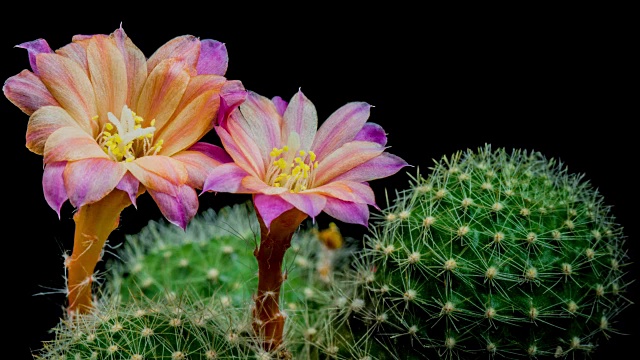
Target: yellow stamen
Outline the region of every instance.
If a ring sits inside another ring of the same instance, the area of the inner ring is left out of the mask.
[[[153,126],[155,120],[151,121],[152,126],[146,127],[141,126],[145,119],[139,116],[125,105],[119,118],[110,112],[107,115],[110,122],[104,124],[102,132],[98,135],[96,139],[98,143],[109,156],[115,161],[123,161],[130,162],[141,156],[155,155],[160,151],[163,141],[160,139],[154,143],[153,139],[156,128]],[[97,119],[97,116],[92,119]]]

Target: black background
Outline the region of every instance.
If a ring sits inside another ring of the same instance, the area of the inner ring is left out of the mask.
[[[14,45],[44,37],[53,49],[66,45],[74,34],[110,33],[122,24],[127,34],[147,56],[174,36],[188,34],[225,42],[230,58],[227,78],[241,80],[245,87],[268,97],[279,95],[288,100],[300,87],[317,108],[320,122],[348,101],[365,101],[373,105],[370,121],[381,124],[388,133],[390,152],[400,156],[426,173],[435,160],[459,150],[476,149],[484,145],[535,150],[566,163],[570,172],[581,173],[602,193],[628,237],[627,245],[634,264],[628,265],[635,279],[638,273],[638,172],[635,122],[638,118],[637,101],[637,36],[632,36],[628,10],[578,7],[566,9],[406,8],[332,9],[256,8],[244,3],[230,10],[217,6],[205,9],[181,6],[154,9],[163,15],[153,15],[151,10],[132,10],[125,4],[115,5],[119,11],[78,9],[57,13],[50,9],[29,9],[41,15],[6,14],[0,30],[3,80],[29,67],[26,51]],[[3,218],[4,223],[2,307],[10,316],[4,320],[1,354],[12,354],[9,359],[29,358],[61,316],[65,298],[58,290],[64,288],[62,255],[72,249],[73,226],[71,205],[63,205],[61,219],[46,205],[41,188],[42,157],[25,149],[26,116],[5,99],[0,99],[3,126],[2,155]],[[635,351],[639,335],[637,305],[623,312],[618,328],[630,336],[616,336],[596,353],[596,360],[609,357],[626,358],[624,354]],[[125,234],[137,233],[148,221],[162,217],[147,193],[139,199],[138,211],[130,207],[123,212],[120,226],[109,239],[112,246],[121,243]],[[389,178],[371,182],[380,206],[385,204],[384,191],[407,187],[409,179],[404,170]],[[247,196],[209,193],[200,196],[201,210],[242,202]],[[342,232],[355,237],[364,233],[364,227],[341,225]],[[638,292],[635,283],[627,295],[638,302]],[[320,215],[318,223],[325,227],[330,219]],[[204,139],[217,144],[212,133]]]

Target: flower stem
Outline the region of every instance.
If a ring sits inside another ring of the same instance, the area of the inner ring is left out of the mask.
[[[92,309],[92,285],[95,266],[101,258],[103,248],[110,233],[118,226],[120,213],[131,203],[126,192],[115,190],[97,202],[81,206],[73,217],[75,224],[74,244],[72,254],[66,263],[68,276],[67,283],[68,305],[67,310],[70,315],[86,313]]]
[[[285,316],[280,312],[279,301],[281,286],[284,280],[282,272],[282,266],[285,253],[290,246],[293,234],[307,215],[295,208],[284,213],[272,221],[270,228],[266,227],[261,217],[257,211],[261,234],[259,249],[256,249],[255,255],[258,262],[258,289],[255,298],[255,307],[253,311],[253,329],[262,339],[265,351],[271,351],[276,349],[282,344]]]

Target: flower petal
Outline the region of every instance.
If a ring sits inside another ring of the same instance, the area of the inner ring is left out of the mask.
[[[244,102],[247,96],[248,92],[240,81],[232,80],[225,83],[221,91],[221,101],[215,125],[219,125],[226,129],[226,122],[230,114],[240,105]]]
[[[266,227],[269,228],[272,221],[285,212],[294,208],[292,204],[286,201],[278,196],[274,196],[259,194],[255,194],[253,197],[253,201],[255,209],[259,213],[263,220]]]
[[[123,191],[127,193],[131,202],[133,206],[137,208],[137,196],[139,195],[140,187],[140,183],[138,179],[129,172],[127,171],[124,175],[120,181],[116,186],[116,188]]]
[[[222,148],[218,146],[204,142],[198,142],[192,146],[187,150],[192,151],[196,151],[201,152],[205,154],[219,163],[227,163],[233,161],[227,152]]]
[[[348,223],[359,224],[364,226],[368,226],[369,216],[369,210],[366,204],[347,202],[333,198],[328,198],[324,211],[326,213],[330,216],[340,221]]]
[[[282,144],[281,136],[282,118],[273,102],[268,99],[251,91],[247,96],[246,100],[240,105],[239,112],[233,113],[242,115],[231,118],[246,132],[252,142],[256,143],[265,163],[270,163],[270,159],[269,154],[273,148],[280,148]]]
[[[286,144],[290,133],[295,131],[300,137],[300,149],[305,150],[310,150],[317,131],[318,119],[316,109],[312,102],[299,90],[292,98],[283,115],[282,136],[283,144]]]
[[[179,161],[166,156],[154,155],[156,156],[147,156],[138,158],[131,162],[124,162],[127,169],[149,190],[165,193],[172,196],[177,196],[177,187],[186,183],[188,179],[188,173],[184,165]]]
[[[283,192],[279,196],[288,202],[301,211],[308,215],[313,219],[323,210],[326,204],[327,200],[325,196],[313,193],[307,193],[303,192],[299,193],[287,192]]]
[[[402,168],[406,166],[411,166],[406,161],[395,155],[384,152],[380,155],[342,174],[335,177],[332,181],[341,181],[346,180],[358,182],[365,182],[390,176],[398,172]]]
[[[235,138],[229,134],[229,132],[221,127],[214,127],[225,149],[237,165],[252,176],[259,177],[264,172],[263,168],[258,166],[254,160],[242,147],[241,144],[237,143]],[[254,153],[258,153],[257,149]],[[261,160],[261,157],[257,158]]]
[[[287,188],[281,187],[276,187],[268,185],[262,180],[251,176],[249,176],[242,179],[242,185],[251,193],[260,193],[268,195],[275,195],[291,191]]]
[[[26,141],[26,145],[28,149],[37,154],[42,155],[44,152],[45,144],[50,135],[55,131],[62,127],[68,126],[73,127],[77,127],[78,125],[74,119],[63,109],[57,106],[43,106],[31,115],[27,126]]]
[[[188,173],[188,179],[187,184],[194,188],[202,189],[208,174],[214,169],[222,164],[232,161],[224,151],[224,150],[214,145],[203,143],[199,143],[199,147],[192,147],[188,150],[178,153],[171,158],[182,162]],[[218,153],[222,153],[227,157],[223,159],[226,161],[220,161],[221,156]],[[206,149],[203,151],[197,151],[198,148]],[[208,147],[203,146],[208,145]]]
[[[176,195],[172,195],[161,192],[148,189],[149,194],[150,194],[167,220],[185,230],[187,225],[197,212],[199,204],[197,195],[194,189],[187,185],[184,185],[177,187]]]
[[[210,171],[203,184],[202,192],[212,191],[215,192],[240,193],[247,193],[242,184],[242,179],[250,176],[246,171],[239,167],[234,163],[226,163],[218,166]]]
[[[76,62],[84,71],[87,76],[89,76],[89,73],[86,48],[87,50],[88,40],[88,39],[80,43],[78,42],[73,42],[66,45],[56,50],[56,54],[58,54],[68,58]]]
[[[226,73],[228,66],[228,52],[224,43],[211,39],[205,39],[200,41],[200,54],[198,60],[196,69],[198,74],[208,74],[223,75]]]
[[[7,79],[3,86],[3,93],[10,101],[22,111],[28,115],[30,115],[42,106],[58,106],[59,104],[51,94],[39,77],[28,70],[24,70],[18,74]]]
[[[334,151],[346,143],[354,140],[354,138],[363,127],[370,115],[370,111],[371,105],[363,102],[353,102],[343,106],[330,115],[318,130],[313,144],[311,148],[321,160],[326,155]]]
[[[99,158],[110,159],[108,155],[104,152],[93,138],[84,131],[76,126],[66,126],[55,130],[48,138],[45,144],[43,152],[44,159],[44,163],[48,163],[60,161],[72,161],[90,158]]]
[[[46,164],[43,173],[43,181],[42,179],[44,197],[47,203],[57,214],[60,220],[60,211],[63,204],[68,198],[64,183],[63,173],[67,162],[63,161]]]
[[[210,129],[210,125],[219,107],[219,98],[217,90],[211,90],[202,94],[190,103],[183,109],[156,134],[158,139],[163,139],[164,145],[158,154],[170,156],[182,150],[187,148],[203,137],[206,132]]]
[[[200,55],[200,41],[195,36],[189,35],[183,35],[174,38],[164,44],[154,52],[147,62],[148,70],[151,73],[159,64],[168,59],[182,60],[187,65],[189,69],[193,69],[193,75],[196,75],[195,71],[197,62]]]
[[[128,89],[126,102],[131,109],[137,109],[138,99],[143,87],[148,74],[146,57],[143,53],[131,40],[121,27],[115,31],[114,31],[112,35],[118,48],[122,53],[125,63],[127,74]]]
[[[324,158],[319,159],[319,163],[316,171],[316,176],[314,182],[314,187],[322,185],[328,182],[338,176],[378,156],[383,152],[385,148],[375,143],[359,141],[353,141],[345,144],[341,147]]]
[[[67,163],[66,167],[63,174],[65,187],[71,204],[77,208],[97,201],[101,199],[111,192],[118,184],[126,172],[126,168],[121,163],[113,161],[109,159],[97,159],[86,159]]]
[[[188,85],[190,78],[183,62],[175,59],[167,59],[155,67],[147,79],[141,92],[136,110],[137,114],[144,118],[145,122],[142,127],[149,126],[150,121],[154,119],[156,128],[162,128],[166,122],[170,119],[178,105]]]
[[[127,75],[124,58],[112,39],[107,37],[95,36],[89,42],[87,49],[87,55],[88,67],[91,81],[95,95],[97,112],[102,123],[107,122],[107,113],[117,111],[118,116],[126,102],[128,88]]]
[[[329,183],[319,187],[307,190],[305,193],[316,193],[341,200],[351,202],[363,203],[371,205],[375,205],[375,196],[373,191],[369,185],[365,183],[350,181],[333,181]]]
[[[84,123],[89,124],[93,134],[97,135],[98,129],[98,122],[92,118],[99,113],[97,113],[96,101],[91,82],[84,71],[75,61],[57,54],[39,54],[36,60],[41,73],[40,78],[60,105],[80,124]]]
[[[50,47],[46,40],[42,39],[37,39],[32,41],[27,42],[14,46],[16,47],[25,49],[28,51],[28,55],[31,68],[34,74],[39,75],[40,73],[36,61],[36,55],[42,53],[53,53],[53,51]]]
[[[359,141],[368,141],[377,143],[383,146],[385,146],[387,142],[387,138],[386,133],[383,128],[379,125],[374,123],[366,123],[360,132],[355,136],[354,140]]]
[[[276,96],[272,98],[272,101],[276,107],[277,110],[281,117],[282,116],[283,116],[286,109],[288,105],[288,102],[284,100],[279,96]]]

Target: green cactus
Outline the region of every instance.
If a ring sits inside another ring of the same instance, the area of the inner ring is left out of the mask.
[[[247,203],[223,208],[217,213],[211,209],[203,212],[192,221],[185,232],[164,221],[152,221],[136,235],[129,235],[114,259],[107,263],[104,286],[100,289],[94,312],[75,319],[63,319],[54,329],[55,339],[46,343],[35,355],[35,359],[191,359],[276,359],[280,358],[317,359],[337,351],[333,344],[332,327],[328,325],[329,315],[325,304],[329,302],[329,288],[336,269],[345,267],[352,248],[348,245],[335,248],[343,239],[336,227],[321,231],[309,223],[294,236],[286,258],[287,279],[284,284],[281,302],[289,318],[285,335],[286,354],[271,354],[264,352],[252,332],[252,295],[257,283],[257,265],[253,252],[259,236],[259,226],[252,206]]]
[[[563,164],[538,152],[495,150],[488,145],[475,151],[458,152],[436,163],[428,177],[411,176],[409,188],[397,192],[393,203],[373,220],[371,231],[365,236],[363,252],[355,258],[353,270],[344,274],[334,287],[335,326],[342,327],[345,353],[358,352],[351,358],[391,359],[456,358],[466,359],[507,358],[581,358],[589,356],[604,341],[616,333],[616,323],[624,309],[632,304],[624,293],[630,282],[625,269],[630,260],[624,246],[625,236],[602,197],[581,175],[570,174]]]

